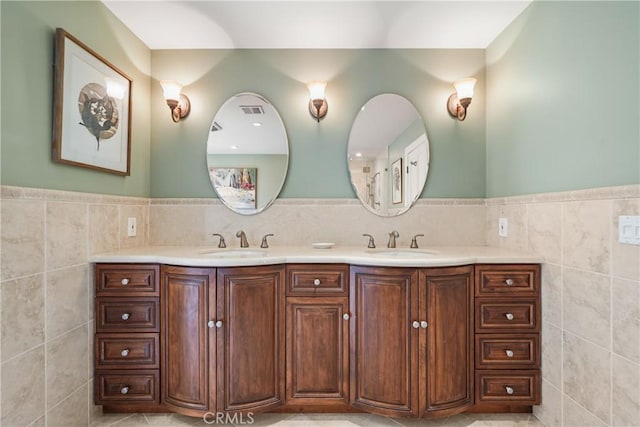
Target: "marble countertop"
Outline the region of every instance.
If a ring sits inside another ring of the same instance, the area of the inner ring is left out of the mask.
[[[337,246],[325,249],[319,249],[310,246],[296,246],[261,248],[257,247],[244,249],[236,248],[219,249],[214,246],[147,246],[93,255],[88,261],[96,263],[153,263],[200,267],[222,267],[264,265],[287,263],[345,263],[355,265],[402,267],[431,267],[473,264],[539,263],[543,260],[538,256],[508,249],[482,246],[427,247],[418,249],[400,248],[395,249]]]

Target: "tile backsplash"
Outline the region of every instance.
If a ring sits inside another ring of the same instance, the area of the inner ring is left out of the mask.
[[[409,212],[394,218],[375,217],[353,199],[279,199],[261,215],[243,216],[231,212],[216,199],[154,199],[123,197],[3,186],[1,202],[0,293],[0,425],[85,425],[95,409],[92,403],[93,289],[92,270],[87,258],[92,254],[143,245],[217,245],[212,233],[223,233],[230,248],[240,246],[235,233],[242,228],[255,248],[264,234],[275,233],[270,242],[273,246],[300,245],[330,241],[341,245],[366,246],[367,240],[361,233],[374,234],[378,248],[386,246],[389,231],[399,230],[398,247],[408,247],[413,234],[426,234],[418,241],[422,247],[450,245],[484,245],[505,247],[538,253],[545,259],[542,270],[543,294],[543,379],[542,404],[533,411],[546,425],[640,425],[640,247],[617,243],[617,216],[640,214],[640,185],[504,198],[480,199],[421,199]],[[129,238],[126,234],[127,217],[137,217],[138,236]],[[508,238],[497,237],[498,217],[508,217]]]
[[[542,352],[542,405],[534,408],[534,414],[548,426],[640,426],[640,246],[618,243],[618,215],[640,215],[640,186],[624,186],[580,191],[487,199],[487,245],[519,249],[539,254],[545,259],[542,270]],[[509,235],[504,238],[498,237],[497,226],[499,217],[507,218]]]
[[[93,405],[92,371],[93,357],[93,274],[88,258],[91,254],[148,243],[148,199],[11,187],[3,186],[2,190],[1,215],[0,324],[1,426],[25,426],[30,424],[79,426],[88,424]],[[126,237],[126,220],[127,216],[136,216],[139,225],[137,237]]]

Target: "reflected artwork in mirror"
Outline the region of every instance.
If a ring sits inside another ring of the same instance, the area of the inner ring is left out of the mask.
[[[348,164],[351,183],[361,203],[370,211],[380,216],[394,216],[402,214],[411,208],[422,192],[426,181],[429,163],[429,144],[423,121],[413,104],[403,97],[395,94],[381,94],[370,99],[361,109],[353,123],[348,140]]]
[[[289,152],[288,141],[284,125],[278,112],[272,104],[262,96],[252,93],[240,93],[232,97],[225,102],[214,117],[207,142],[207,165],[212,186],[222,203],[236,213],[247,215],[255,214],[263,211],[276,199],[284,183],[288,167]]]

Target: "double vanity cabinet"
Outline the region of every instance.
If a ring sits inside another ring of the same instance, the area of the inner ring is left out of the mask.
[[[363,411],[391,416],[436,417],[467,411],[526,411],[540,402],[540,268],[538,264],[477,264],[441,267],[385,267],[332,263],[286,263],[260,266],[196,267],[149,263],[97,263],[96,268],[95,402],[107,411],[170,411],[198,417],[208,412],[332,412]]]

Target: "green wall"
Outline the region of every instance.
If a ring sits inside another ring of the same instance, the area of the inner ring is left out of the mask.
[[[540,2],[536,1],[503,32],[486,50],[487,68],[487,91],[486,154],[487,196],[492,197],[579,189],[640,183],[640,113],[639,104],[640,86],[640,2]]]
[[[0,120],[1,138],[1,184],[9,185],[135,196],[148,196],[150,189],[149,154],[150,128],[149,104],[150,94],[150,50],[138,39],[98,1],[73,2],[31,1],[1,1],[1,104],[2,116]],[[51,162],[53,86],[54,38],[55,27],[62,27],[124,72],[133,80],[132,95],[131,176],[125,177]]]
[[[361,106],[374,96],[383,93],[398,93],[413,103],[424,120],[430,144],[431,166],[423,197],[485,197],[485,171],[484,50],[388,49],[353,50],[238,50],[154,50],[151,55],[152,72],[151,103],[152,128],[151,133],[151,197],[215,197],[208,176],[206,164],[206,143],[211,122],[218,109],[231,96],[239,92],[254,92],[266,97],[280,113],[287,132],[290,146],[289,169],[280,198],[356,198],[349,180],[347,160],[347,143],[351,125]],[[467,76],[478,78],[476,95],[465,122],[459,122],[449,116],[446,108],[447,97],[453,92],[452,81]],[[163,79],[176,79],[185,85],[183,92],[190,97],[192,108],[190,116],[178,124],[172,123],[158,81]],[[318,124],[309,115],[306,83],[313,80],[326,80],[328,84],[326,93],[329,109],[327,116]]]

